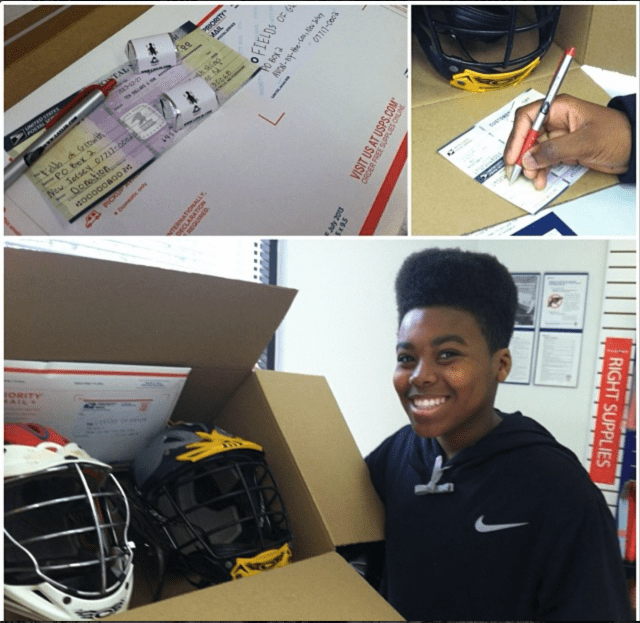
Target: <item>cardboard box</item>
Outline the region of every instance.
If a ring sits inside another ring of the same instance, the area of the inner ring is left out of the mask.
[[[287,507],[293,530],[294,562],[283,568],[198,591],[177,582],[167,587],[168,599],[149,605],[141,585],[134,589],[132,608],[112,620],[396,620],[402,619],[336,551],[339,546],[383,539],[383,513],[360,454],[328,386],[323,377],[251,370],[291,303],[296,291],[284,288],[119,263],[13,249],[5,249],[5,358],[189,365],[193,369],[176,408],[174,419],[212,422],[214,418],[224,429],[262,444]]]
[[[5,86],[4,99],[5,110],[11,107],[142,14],[152,7],[122,4],[116,13],[107,6],[71,6],[67,7],[40,5],[33,10],[5,26],[5,40],[10,43],[5,46],[4,75]]]
[[[512,219],[527,213],[493,193],[479,188],[478,183],[461,172],[437,153],[437,149],[472,126],[476,122],[502,106],[528,87],[545,94],[563,50],[572,46],[576,48],[575,58],[560,91],[596,103],[606,105],[610,98],[580,68],[582,63],[633,75],[636,70],[636,5],[608,5],[599,6],[563,5],[554,43],[543,58],[541,64],[520,85],[482,94],[471,93],[454,88],[431,66],[414,37],[412,44],[412,234],[417,235],[461,235]],[[553,202],[558,204],[618,183],[616,176],[590,171]]]

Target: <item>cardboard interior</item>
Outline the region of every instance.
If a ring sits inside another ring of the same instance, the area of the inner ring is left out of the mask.
[[[562,17],[558,25],[556,40],[562,47],[576,46],[576,60],[581,64],[594,66],[632,76],[637,75],[636,54],[636,4],[596,5],[587,6],[576,4],[564,4],[562,10]]]
[[[167,583],[161,602],[149,603],[149,592],[142,581],[135,587],[131,609],[114,618],[118,620],[210,620],[214,611],[216,620],[398,620],[402,619],[336,551],[338,546],[382,540],[384,514],[368,477],[366,466],[324,378],[251,369],[293,300],[296,291],[284,288],[125,264],[5,248],[5,357],[19,359],[169,364],[194,366],[172,419],[203,420],[261,444],[282,495],[292,524],[294,562],[287,567],[198,591],[180,579]]]
[[[479,185],[439,155],[437,149],[472,126],[476,122],[506,103],[519,93],[529,88],[545,93],[563,50],[571,46],[576,47],[576,57],[560,90],[589,101],[605,105],[611,98],[579,68],[582,63],[628,73],[635,73],[635,6],[566,6],[562,9],[555,41],[531,75],[519,85],[491,92],[476,94],[453,88],[431,65],[413,36],[412,41],[412,234],[417,235],[460,235],[525,215],[524,211]],[[553,206],[618,183],[617,176],[590,171],[552,203]],[[531,39],[525,36],[514,49],[514,55],[530,49]]]

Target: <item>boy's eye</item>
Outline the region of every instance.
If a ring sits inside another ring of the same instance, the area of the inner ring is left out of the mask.
[[[397,363],[402,364],[407,364],[413,362],[413,357],[410,355],[406,353],[399,353],[397,356]]]
[[[454,350],[444,350],[439,353],[438,354],[438,360],[442,360],[446,361],[451,359],[461,354],[458,351]]]

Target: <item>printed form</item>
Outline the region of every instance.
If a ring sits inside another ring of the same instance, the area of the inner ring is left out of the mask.
[[[19,179],[5,194],[5,232],[63,234],[321,234],[397,233],[406,214],[407,96],[406,11],[395,6],[232,6],[220,6],[200,18],[196,28],[187,22],[175,33],[183,63],[162,73],[136,74],[127,63],[116,69],[118,85],[102,107],[91,115],[83,131],[70,133],[29,174],[30,179]],[[235,96],[209,116],[176,133],[167,126],[154,103],[167,79],[176,82],[211,71],[217,74],[215,45],[219,42],[245,62],[228,91]],[[5,164],[9,137],[35,118],[21,116],[20,105],[5,114]],[[151,24],[143,20],[136,36],[149,34]],[[175,21],[181,7],[172,7]],[[116,44],[114,36],[102,46]]]
[[[531,214],[535,213],[545,207],[574,183],[586,172],[587,168],[581,166],[558,165],[550,168],[545,189],[537,191],[531,181],[522,176],[511,186],[505,172],[503,155],[507,140],[513,126],[515,111],[520,107],[533,101],[544,99],[544,95],[532,89],[529,89],[501,108],[476,124],[471,128],[442,147],[437,151],[450,162],[489,190]]]

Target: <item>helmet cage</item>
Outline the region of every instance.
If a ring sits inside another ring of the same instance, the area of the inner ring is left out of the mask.
[[[117,480],[103,464],[81,461],[69,461],[37,472],[5,478],[5,508],[4,523],[5,545],[5,585],[28,585],[46,582],[67,595],[84,599],[102,599],[119,591],[129,576],[133,555],[127,536],[129,509],[125,494]]]
[[[280,547],[290,541],[291,533],[282,498],[262,452],[253,450],[234,450],[208,457],[195,463],[186,462],[159,478],[152,478],[152,483],[140,492],[162,533],[157,537],[176,554],[185,573],[194,573],[202,579],[201,585],[230,580],[230,573],[239,558],[251,558],[265,551]]]
[[[560,10],[559,6],[535,6],[536,19],[529,23],[518,23],[518,6],[466,6],[449,7],[423,6],[414,11],[412,29],[423,51],[438,73],[450,80],[453,86],[474,91],[498,88],[518,83],[531,72],[549,48],[554,38]],[[500,60],[482,60],[470,49],[475,43],[487,44],[494,43],[505,37],[504,52]],[[538,36],[537,46],[533,49],[512,58],[515,39],[533,30]],[[455,45],[456,51],[443,49],[443,39]],[[484,89],[471,87],[468,82],[484,84]],[[473,80],[467,78],[471,74]]]

